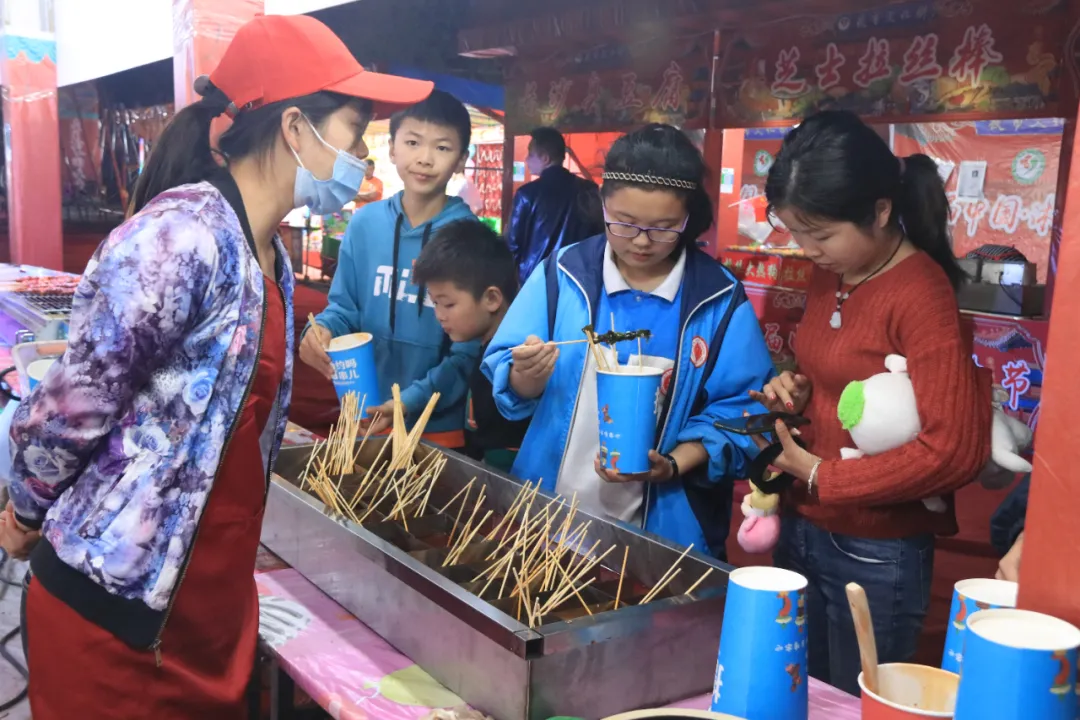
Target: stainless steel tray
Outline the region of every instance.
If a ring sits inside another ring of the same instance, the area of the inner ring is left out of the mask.
[[[381,524],[358,525],[329,514],[322,501],[296,487],[313,446],[302,446],[282,450],[269,491],[262,540],[266,546],[466,702],[500,720],[543,720],[557,714],[595,718],[644,707],[655,707],[711,691],[720,634],[727,576],[732,567],[695,552],[686,557],[667,597],[645,605],[627,605],[616,610],[530,628],[502,610],[465,590],[448,572],[425,563],[425,549]],[[579,516],[592,521],[587,542],[630,547],[627,574],[649,587],[658,581],[684,550],[656,537],[579,512]],[[487,487],[490,507],[505,513],[522,487],[519,483],[455,453],[445,453],[449,460],[432,494],[432,505],[438,508],[473,479]],[[711,567],[716,569],[692,597],[681,594]],[[369,442],[364,454],[374,455],[379,445]],[[422,445],[417,455],[441,451]]]

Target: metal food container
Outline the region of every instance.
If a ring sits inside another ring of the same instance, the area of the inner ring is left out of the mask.
[[[318,498],[297,487],[314,446],[283,448],[270,486],[262,534],[262,543],[467,703],[499,720],[544,720],[556,714],[599,718],[642,707],[658,707],[712,690],[728,574],[732,567],[693,551],[682,560],[680,572],[658,599],[644,605],[635,604],[681,556],[684,549],[638,530],[578,512],[577,518],[590,521],[586,545],[616,546],[617,561],[605,563],[606,580],[591,587],[588,600],[598,611],[553,615],[532,629],[515,618],[512,601],[487,601],[470,592],[470,566],[441,567],[439,559],[446,556],[425,533],[438,532],[438,518],[410,522],[410,531],[381,519],[359,525],[332,514]],[[522,488],[520,483],[457,454],[422,445],[417,449],[417,461],[433,452],[443,452],[448,460],[431,493],[432,506],[440,507],[472,481],[485,487],[489,505],[499,515],[507,512]],[[624,547],[629,549],[622,607],[610,611],[613,584],[617,583]],[[360,456],[361,466],[373,461],[380,444],[370,440]],[[714,572],[690,595],[683,594],[711,568]]]

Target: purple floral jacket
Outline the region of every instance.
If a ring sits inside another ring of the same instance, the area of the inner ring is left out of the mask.
[[[117,229],[102,244],[90,262],[75,295],[67,352],[17,411],[11,429],[13,479],[9,490],[19,519],[29,525],[43,524],[43,533],[60,560],[115,595],[142,602],[157,611],[166,609],[186,558],[230,434],[254,374],[265,312],[263,274],[232,207],[214,186],[204,183],[176,188],[161,195]],[[286,250],[278,243],[286,319],[286,370],[272,418],[261,441],[268,473],[286,429],[293,363],[293,277]]]

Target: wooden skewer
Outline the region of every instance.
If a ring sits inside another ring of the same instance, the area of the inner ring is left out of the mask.
[[[309,312],[308,318],[309,324],[313,330],[317,325],[314,314]],[[328,345],[323,344],[324,349],[327,349]]]
[[[592,616],[593,614],[591,610],[578,589],[574,588],[572,581],[571,584],[571,589],[573,593],[578,599],[588,614],[588,615]],[[569,582],[569,577],[565,569],[562,565],[557,565],[558,569],[561,573],[565,580]]]
[[[465,496],[460,506],[451,531],[448,541],[449,543],[453,543],[453,539],[456,532],[459,521],[468,501],[471,484],[467,487]]]
[[[670,581],[670,577],[676,572],[676,569],[682,561],[692,550],[694,546],[692,543],[677,559],[663,576],[662,576],[653,589],[665,585]]]
[[[713,572],[715,568],[711,568],[705,572],[684,594],[688,596],[700,586]]]
[[[628,546],[624,548],[624,555],[621,568],[615,604],[613,609],[617,610],[620,604],[628,556],[629,547]]]
[[[594,331],[587,331],[587,339],[592,353],[598,369],[607,369],[607,365],[603,355],[598,349],[598,345],[596,341],[596,335]]]
[[[643,370],[644,367],[643,360],[642,339],[640,334],[637,339],[638,349],[638,364],[639,370]]]
[[[463,539],[458,548],[450,565],[456,565],[459,561],[464,552],[472,542],[482,526],[492,515],[493,511],[489,510],[486,514],[467,536],[463,535]]]
[[[464,494],[467,494],[477,479],[475,477],[463,488],[448,502],[437,512],[440,514],[444,513],[448,508]]]
[[[502,519],[489,534],[486,538],[489,541],[493,541],[498,534],[508,523],[512,523],[513,519],[523,503],[525,498],[530,494],[529,485],[524,485]]]
[[[653,588],[639,604],[644,605],[652,601],[663,589],[681,573],[681,568],[679,568],[664,581]]]
[[[615,370],[618,373],[619,369],[618,352],[616,343],[612,342],[610,346],[614,354]],[[611,328],[612,334],[616,333],[615,320],[615,316],[614,311],[610,313]]]
[[[586,343],[590,341],[587,337],[581,339],[558,341],[549,341],[542,344],[553,347]],[[531,347],[535,347],[535,345],[529,345],[521,344],[523,345],[514,346],[511,350],[523,349]]]
[[[595,582],[596,578],[591,578],[579,587],[568,589],[563,596],[553,596],[543,608],[540,613],[541,616],[546,615],[558,608],[572,593],[572,591],[580,592],[591,586]]]

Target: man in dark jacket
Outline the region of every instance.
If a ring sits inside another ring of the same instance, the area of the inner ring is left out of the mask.
[[[540,128],[532,131],[527,162],[530,172],[540,177],[520,188],[515,196],[509,230],[507,234],[509,245],[517,263],[521,283],[550,254],[561,248],[603,232],[603,224],[597,185],[575,175],[563,167],[566,151],[565,139],[554,128]]]

